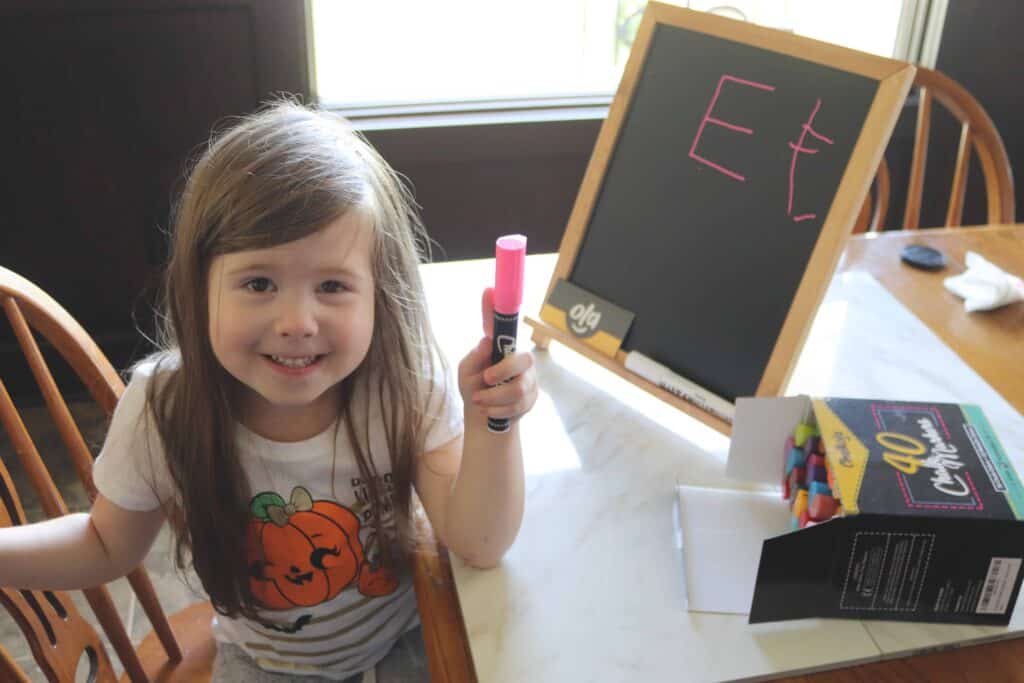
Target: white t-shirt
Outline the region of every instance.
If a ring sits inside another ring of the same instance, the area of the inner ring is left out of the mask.
[[[415,597],[409,573],[396,576],[376,566],[379,550],[373,529],[368,486],[362,480],[344,428],[334,426],[306,441],[289,443],[272,442],[237,424],[238,451],[251,489],[249,541],[260,543],[267,562],[253,562],[253,592],[264,606],[259,621],[215,615],[213,626],[215,639],[240,646],[265,670],[343,678],[368,670],[383,658],[402,634],[419,623]],[[154,365],[148,363],[137,367],[116,409],[103,447],[92,472],[98,491],[117,505],[132,510],[152,510],[172,495],[172,483],[165,466],[160,441],[150,419],[143,420],[147,384],[152,381]],[[436,410],[428,430],[425,450],[429,452],[462,433],[462,407],[454,382],[450,380],[446,400]],[[392,493],[391,470],[378,400],[370,405],[370,450],[386,496]]]

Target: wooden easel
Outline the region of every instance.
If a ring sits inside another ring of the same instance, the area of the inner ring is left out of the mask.
[[[878,87],[832,203],[755,395],[764,396],[778,395],[784,389],[858,213],[915,74],[913,66],[741,22],[656,2],[649,2],[617,92],[603,124],[560,246],[559,257],[544,301],[548,301],[557,282],[570,276],[585,238],[609,166],[632,104],[637,84],[644,69],[657,25],[674,26],[877,80]],[[626,351],[619,349],[612,358],[542,320],[526,317],[525,322],[533,327],[532,339],[540,350],[556,340],[727,436],[732,425],[625,369]]]

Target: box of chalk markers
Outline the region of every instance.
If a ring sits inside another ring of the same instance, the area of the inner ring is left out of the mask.
[[[851,618],[1000,625],[1008,623],[1024,577],[1024,486],[982,411],[975,405],[801,397],[738,400],[728,464],[729,475],[749,479],[774,478],[783,485],[779,505],[789,507],[789,525],[763,542],[750,613],[750,623],[813,617]]]

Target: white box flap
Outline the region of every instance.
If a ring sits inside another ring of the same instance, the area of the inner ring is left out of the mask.
[[[679,485],[678,490],[678,517],[680,526],[685,583],[688,610],[745,614],[749,614],[764,539],[776,536],[789,529],[790,512],[778,492],[761,492],[695,487]]]
[[[811,413],[810,399],[805,396],[776,398],[739,398],[736,402],[736,411],[726,469],[727,476],[735,480],[768,484],[781,487],[784,467],[784,447],[787,437],[791,436],[796,425]]]

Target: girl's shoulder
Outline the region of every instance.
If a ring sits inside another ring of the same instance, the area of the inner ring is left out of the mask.
[[[148,379],[158,373],[174,372],[180,369],[181,359],[180,352],[174,348],[169,350],[162,350],[154,352],[138,361],[129,367],[127,372],[133,377],[137,374]]]
[[[151,510],[168,498],[172,489],[170,477],[163,463],[163,448],[152,412],[149,408],[150,388],[156,382],[155,388],[159,390],[161,383],[178,367],[172,354],[154,354],[138,362],[129,369],[130,376],[111,418],[104,441],[93,467],[93,481],[103,495],[123,508],[134,510]]]
[[[114,414],[114,422],[119,422],[118,417],[126,418],[130,416],[134,422],[148,413],[145,409],[152,397],[160,395],[165,388],[169,379],[180,369],[180,355],[174,351],[161,351],[152,354],[138,361],[123,373],[127,380],[124,392],[120,398]],[[122,419],[120,422],[126,424],[130,421]]]
[[[147,387],[152,381],[157,381],[159,389],[169,378],[180,369],[181,355],[175,350],[155,352],[135,363],[125,373],[128,377],[126,392],[133,387]]]

